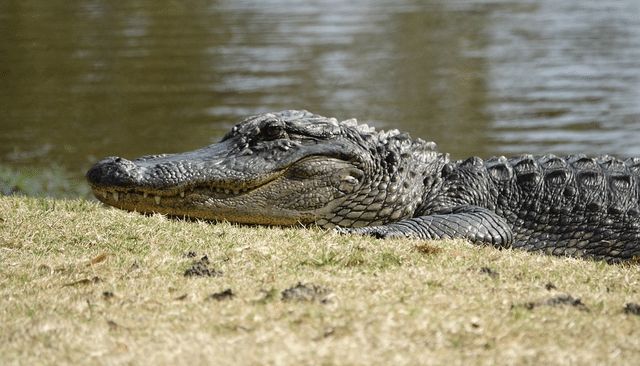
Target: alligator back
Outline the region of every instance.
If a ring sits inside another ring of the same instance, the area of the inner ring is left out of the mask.
[[[456,163],[451,170],[451,177],[445,177],[442,194],[450,205],[470,204],[488,208],[505,219],[512,227],[514,238],[513,246],[534,251],[543,251],[550,254],[583,256],[609,260],[628,259],[640,255],[640,157],[621,160],[610,156],[588,157],[584,155],[573,155],[562,157],[552,155],[538,156],[526,155],[512,158],[498,157],[483,161],[477,157]]]

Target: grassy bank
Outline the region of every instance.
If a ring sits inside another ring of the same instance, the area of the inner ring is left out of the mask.
[[[426,243],[406,240],[380,241],[368,238],[339,236],[317,230],[264,228],[176,221],[158,215],[149,217],[105,208],[93,202],[0,196],[0,364],[69,363],[114,363],[159,364],[179,363],[300,365],[305,364],[533,364],[598,363],[635,364],[640,357],[640,319],[633,304],[640,303],[640,272],[636,266],[613,266],[600,263],[473,246],[456,241]]]
[[[66,198],[68,199],[77,197],[90,198],[90,190],[84,180],[74,179],[72,175],[61,166],[54,164],[44,167],[23,167],[19,168],[6,165],[0,163],[0,195],[23,195],[43,197]]]

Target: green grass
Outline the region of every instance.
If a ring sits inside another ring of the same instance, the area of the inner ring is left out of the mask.
[[[23,195],[44,197],[67,198],[83,197],[87,199],[90,195],[90,191],[87,185],[83,182],[79,182],[71,178],[71,175],[61,167],[55,165],[44,168],[26,167],[21,169],[0,164],[0,195]]]
[[[474,246],[461,241],[425,242],[406,240],[381,241],[369,238],[341,236],[315,229],[249,227],[170,220],[160,215],[146,216],[107,208],[90,201],[0,196],[0,364],[169,364],[298,365],[529,364],[636,364],[640,356],[640,316],[623,311],[627,303],[640,303],[640,272],[637,265],[617,265]],[[185,271],[190,268],[208,269],[211,276],[184,276]]]

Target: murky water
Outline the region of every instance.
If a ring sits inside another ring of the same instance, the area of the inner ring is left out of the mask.
[[[356,117],[383,128],[398,128],[435,142],[454,156],[555,152],[609,153],[640,156],[640,5],[638,0],[594,1],[459,1],[343,0],[306,2],[278,0],[244,1],[234,0],[183,2],[156,0],[123,1],[5,0],[0,3],[0,164],[22,167],[60,164],[79,178],[92,162],[106,155],[134,156],[191,149],[216,141],[230,126],[245,116],[264,111],[299,108],[338,118]]]

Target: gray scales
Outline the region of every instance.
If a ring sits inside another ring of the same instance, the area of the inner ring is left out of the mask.
[[[95,164],[86,175],[96,197],[106,204],[130,211],[163,213],[167,215],[250,224],[281,225],[315,224],[324,228],[337,228],[339,232],[371,235],[380,238],[410,237],[424,239],[463,238],[475,243],[617,262],[640,256],[640,158],[619,159],[609,156],[588,157],[584,155],[496,157],[485,160],[476,157],[455,161],[437,150],[435,143],[413,138],[396,130],[378,131],[353,119],[340,121],[303,111],[293,110],[256,115],[240,122],[217,143],[191,152],[148,156],[132,160],[110,156]]]

